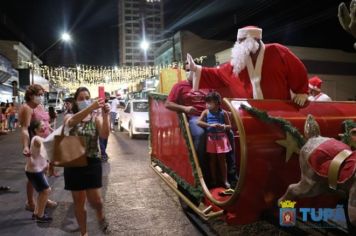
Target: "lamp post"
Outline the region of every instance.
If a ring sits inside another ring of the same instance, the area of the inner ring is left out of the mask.
[[[38,56],[39,59],[42,55],[43,55],[50,49],[54,47],[56,45],[61,41],[66,42],[68,43],[72,41],[71,35],[67,32],[63,32],[65,33],[62,33],[61,37],[57,40],[51,45],[41,52]],[[31,75],[32,79],[31,83],[34,84],[34,68],[35,70],[34,61],[34,52],[33,48],[34,48],[32,45],[31,58]]]

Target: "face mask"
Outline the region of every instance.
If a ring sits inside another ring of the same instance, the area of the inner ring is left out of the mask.
[[[91,105],[91,100],[82,100],[84,101],[77,102],[78,108],[80,111],[85,109]]]
[[[33,98],[34,103],[39,104],[43,104],[44,100],[43,94],[42,96],[34,96],[34,100]]]

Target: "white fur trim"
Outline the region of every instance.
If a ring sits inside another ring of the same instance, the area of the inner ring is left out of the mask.
[[[195,91],[199,90],[199,86],[201,77],[202,66],[198,65],[197,64],[197,68],[196,70],[193,74],[193,90]]]
[[[314,97],[315,96],[310,96],[308,99],[311,101],[325,102],[326,101],[332,101],[332,99],[327,95],[323,93],[322,93],[318,94],[318,95]]]
[[[320,91],[322,90],[319,88],[319,87],[311,85],[312,84],[309,84],[309,88],[313,90]]]
[[[237,35],[237,39],[239,39],[249,37],[255,38],[262,39],[262,29],[260,28],[251,28],[248,27],[244,28],[240,28],[238,31]]]
[[[253,91],[253,98],[256,99],[263,99],[263,93],[260,84],[260,82],[262,78],[262,67],[264,58],[265,46],[261,41],[261,48],[254,68],[251,57],[248,57],[247,66],[247,68]]]

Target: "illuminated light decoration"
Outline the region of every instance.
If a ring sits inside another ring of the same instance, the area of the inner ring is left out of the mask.
[[[73,94],[77,88],[81,86],[86,86],[95,97],[98,90],[96,86],[105,85],[105,90],[108,92],[114,92],[118,89],[123,86],[134,88],[138,87],[142,82],[149,78],[156,77],[155,85],[157,85],[161,69],[172,68],[174,64],[170,64],[155,66],[115,66],[105,67],[101,66],[81,65],[79,64],[73,67],[53,67],[45,65],[39,66],[35,64],[34,70],[36,74],[39,74],[49,80],[50,88],[55,89],[64,89]],[[177,67],[182,68],[183,67],[183,63],[179,62]]]

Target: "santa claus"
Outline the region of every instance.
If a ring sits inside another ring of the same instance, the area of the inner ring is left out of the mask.
[[[309,92],[310,96],[309,96],[308,100],[313,101],[331,101],[331,98],[326,94],[321,92],[321,86],[323,82],[318,76],[315,76],[309,79]]]
[[[232,50],[231,61],[216,68],[207,68],[196,65],[190,55],[187,55],[188,67],[191,71],[195,72],[195,78],[193,82],[193,89],[206,88],[216,88],[229,87],[233,90],[236,97],[243,98],[266,99],[275,99],[290,100],[293,93],[293,101],[302,107],[308,98],[308,79],[306,69],[301,61],[287,48],[279,44],[264,44],[262,41],[262,29],[252,26],[248,26],[238,30],[237,37],[237,41]]]

